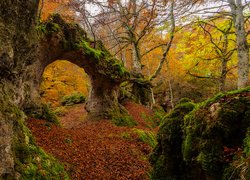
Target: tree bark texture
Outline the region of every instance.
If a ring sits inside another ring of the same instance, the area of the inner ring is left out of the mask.
[[[234,24],[236,32],[237,47],[238,57],[238,85],[237,83],[238,89],[246,87],[248,85],[249,75],[249,50],[247,42],[245,29],[244,22],[243,8],[242,1],[240,0],[228,0],[228,2],[230,6],[233,17]]]

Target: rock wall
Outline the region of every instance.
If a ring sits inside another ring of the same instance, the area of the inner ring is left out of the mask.
[[[15,138],[23,141],[22,137],[16,137],[15,129],[17,122],[17,115],[16,108],[21,107],[25,104],[29,104],[29,97],[33,93],[29,92],[30,86],[33,82],[28,79],[32,76],[31,67],[36,61],[37,52],[36,49],[38,47],[36,39],[35,27],[36,15],[36,11],[38,7],[38,1],[30,0],[7,0],[0,2],[0,108],[1,106],[0,115],[0,177],[16,176],[14,170],[15,161],[14,157],[15,155],[13,141]]]

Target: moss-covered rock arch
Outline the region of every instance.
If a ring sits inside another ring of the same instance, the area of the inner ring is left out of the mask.
[[[39,87],[44,69],[50,64],[59,59],[64,59],[84,69],[90,78],[91,88],[86,105],[86,110],[92,114],[100,116],[107,116],[111,110],[119,108],[118,97],[119,84],[129,78],[129,73],[120,61],[116,59],[108,52],[100,41],[95,42],[89,39],[83,29],[76,24],[67,23],[58,15],[53,15],[45,22],[38,25],[37,29],[40,40],[39,52],[40,52],[39,62],[37,65],[37,77],[36,82]]]

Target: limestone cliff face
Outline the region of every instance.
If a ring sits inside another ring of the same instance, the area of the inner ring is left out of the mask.
[[[0,108],[0,162],[0,177],[6,177],[10,175],[14,177],[14,155],[12,143],[14,138],[18,139],[23,137],[16,137],[16,115],[15,106],[20,108],[29,103],[29,97],[32,94],[28,91],[33,82],[29,80],[32,75],[32,66],[36,61],[36,54],[37,45],[35,29],[36,13],[38,5],[38,1],[32,0],[7,0],[0,2]]]

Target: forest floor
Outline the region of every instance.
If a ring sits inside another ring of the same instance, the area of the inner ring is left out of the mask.
[[[38,145],[42,147],[47,153],[51,154],[64,164],[65,168],[71,177],[71,179],[149,179],[149,174],[151,167],[148,159],[149,155],[152,151],[152,147],[140,140],[136,134],[133,134],[135,128],[156,133],[157,129],[150,128],[144,117],[149,117],[153,115],[152,111],[140,105],[130,102],[124,104],[131,116],[137,121],[138,125],[132,128],[126,127],[119,127],[114,125],[108,120],[101,120],[97,121],[91,120],[86,120],[86,114],[83,104],[71,106],[63,116],[61,116],[61,126],[52,125],[43,120],[34,119],[30,119],[27,124],[33,134]]]

